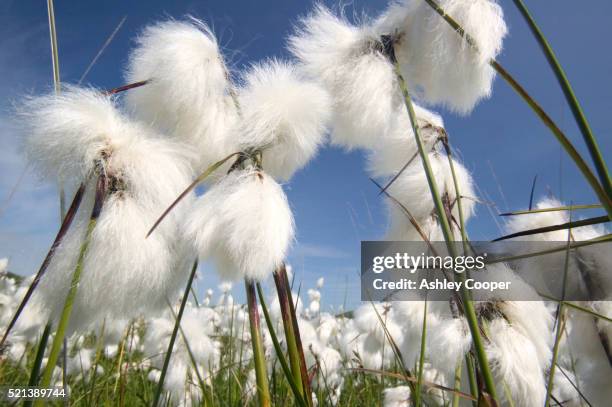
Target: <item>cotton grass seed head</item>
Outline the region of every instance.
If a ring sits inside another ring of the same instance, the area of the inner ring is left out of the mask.
[[[78,132],[79,120],[66,120],[60,131],[54,131],[44,138],[41,133],[32,133],[39,152],[57,145],[58,151],[65,150],[64,157],[73,157],[73,161],[67,164],[57,163],[61,174],[73,175],[69,170],[76,171],[81,177],[92,172],[105,175],[107,182],[107,194],[83,261],[83,271],[72,316],[73,327],[79,328],[107,316],[114,318],[130,318],[165,307],[165,297],[173,298],[176,291],[182,285],[194,256],[179,233],[179,221],[189,204],[190,198],[180,204],[154,234],[145,240],[149,227],[190,181],[192,171],[183,148],[152,133],[150,129],[121,117],[105,99],[88,91],[78,91],[62,95],[62,101],[70,100],[71,104],[64,116],[91,117],[102,109],[111,120],[104,126],[86,128],[82,133]],[[35,294],[35,299],[54,317],[60,315],[85,235],[94,198],[94,184],[90,182],[76,219],[58,248]],[[83,134],[80,140],[73,140],[76,146],[68,146],[63,139],[64,134]],[[92,104],[82,106],[75,102],[84,99]]]
[[[201,258],[213,258],[221,277],[226,280],[233,280],[245,278],[260,281],[266,278],[281,265],[286,255],[294,233],[293,217],[283,190],[271,177],[260,170],[252,167],[246,169],[233,171],[213,186],[206,194],[199,198],[187,217],[184,228],[187,239],[193,243]]]
[[[137,39],[136,46],[131,52],[125,77],[128,82],[150,80],[147,85],[131,90],[126,95],[126,105],[139,119],[195,149],[197,154],[194,160],[195,167],[200,171],[231,153],[237,151],[231,135],[237,120],[237,110],[230,93],[231,85],[227,68],[212,30],[203,22],[192,18],[184,21],[163,21],[146,27]]]
[[[381,134],[368,152],[368,161],[367,170],[373,177],[382,178],[393,176],[414,156],[413,162],[421,159],[415,156],[418,152],[416,141],[410,118],[404,105],[396,107],[396,113],[391,121],[388,132]],[[440,150],[441,146],[439,142],[445,135],[444,124],[440,115],[413,103],[420,135],[425,151]]]
[[[443,105],[461,114],[468,114],[480,99],[490,97],[492,84],[495,74],[488,61],[497,57],[502,48],[502,43],[507,31],[501,6],[492,0],[439,0],[439,4],[446,14],[454,18],[473,38],[479,49],[477,53],[430,5],[420,0],[401,0],[392,2],[388,9],[378,20],[375,25],[375,30],[381,34],[397,35],[396,54],[404,77],[422,100],[430,104]]]
[[[333,130],[331,134],[331,143],[348,148],[367,148],[373,146],[381,135],[385,133],[394,113],[394,106],[402,102],[399,93],[393,67],[381,51],[379,39],[366,25],[358,26],[352,24],[342,17],[338,17],[322,5],[317,5],[311,14],[303,18],[288,42],[290,51],[296,56],[305,72],[322,83],[331,95],[333,104]]]
[[[27,158],[40,173],[52,179],[60,178],[64,180],[80,182],[91,174],[96,166],[116,150],[130,144],[132,140],[131,135],[139,131],[138,126],[127,121],[116,109],[112,99],[95,89],[68,86],[59,94],[50,94],[29,98],[18,108],[18,124],[24,137],[24,150]]]
[[[294,65],[276,60],[269,61],[252,66],[244,76],[244,86],[240,89],[238,98],[241,109],[241,130],[237,133],[241,151],[263,149],[263,169],[271,176],[277,179],[286,181],[315,155],[319,147],[323,142],[327,124],[331,113],[331,101],[326,91],[316,83],[303,77]]]

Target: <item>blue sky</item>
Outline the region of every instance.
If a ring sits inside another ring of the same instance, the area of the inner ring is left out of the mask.
[[[269,57],[288,57],[284,42],[297,18],[313,7],[310,1],[238,1],[56,2],[56,14],[62,81],[75,83],[124,15],[127,21],[84,81],[101,89],[122,85],[122,72],[135,35],[148,23],[169,17],[180,18],[189,14],[205,20],[213,27],[233,68],[237,70],[253,62]],[[10,127],[11,104],[23,95],[50,90],[52,80],[46,6],[41,0],[2,1],[0,11],[0,146],[0,257],[10,257],[12,271],[28,275],[36,269],[51,242],[59,223],[56,186],[42,183],[27,169],[18,152],[19,141]],[[359,241],[381,238],[387,224],[381,201],[363,169],[364,159],[360,152],[349,153],[327,147],[285,187],[296,217],[298,239],[290,259],[305,288],[312,287],[319,276],[326,277],[323,307],[344,302],[353,306],[358,300]],[[568,202],[595,203],[596,199],[550,133],[502,80],[496,80],[492,99],[480,104],[469,117],[460,117],[441,109],[452,142],[473,174],[483,200],[493,203],[502,211],[526,208],[533,176],[538,175],[536,197],[551,194]],[[612,27],[607,20],[612,11],[611,2],[598,0],[579,5],[572,0],[558,0],[553,3],[529,1],[528,5],[550,41],[569,76],[606,157],[610,159],[612,145],[610,116],[612,112],[611,85],[612,59],[608,42],[612,37]],[[510,31],[500,60],[539,101],[586,157],[580,134],[549,67],[512,2],[502,1]],[[491,239],[499,235],[497,208],[481,205],[468,227],[473,240]],[[354,1],[343,5],[348,16],[375,15],[384,9],[386,1]],[[217,281],[210,269],[204,268],[199,288],[215,286]],[[13,187],[21,176],[21,181],[9,200]],[[338,2],[325,2],[338,9]]]

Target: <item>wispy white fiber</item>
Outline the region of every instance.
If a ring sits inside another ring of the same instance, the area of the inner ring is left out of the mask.
[[[395,175],[418,151],[416,142],[410,119],[405,106],[401,104],[396,110],[395,114],[391,121],[388,132],[381,134],[377,142],[373,144],[368,154],[368,172],[375,177],[387,177]],[[413,104],[421,137],[426,151],[433,151],[436,143],[443,134],[444,126],[442,118],[436,113],[428,110],[416,104]],[[418,157],[413,161],[419,161]]]
[[[432,241],[439,241],[444,239],[438,222],[434,204],[420,157],[417,157],[391,186],[387,191],[390,195],[402,204],[403,208],[391,199],[386,199],[390,218],[390,226],[386,236],[388,240],[422,241],[423,239],[411,222],[404,209],[411,214],[414,218],[427,238]],[[448,159],[445,155],[437,153],[429,153],[429,161],[441,196],[446,199],[451,206],[454,220],[450,220],[455,237],[460,239],[459,224],[459,215],[454,182]],[[468,170],[459,162],[453,159],[453,164],[462,200],[462,204],[464,221],[468,221],[474,212],[476,201],[476,195],[473,185],[473,180]]]
[[[378,37],[366,26],[355,26],[342,17],[337,16],[324,6],[318,4],[312,13],[303,19],[289,40],[290,51],[297,57],[306,73],[321,81],[331,95],[333,102],[333,130],[331,134],[331,143],[349,148],[372,147],[387,130],[394,114],[394,107],[401,101],[393,68],[381,51]]]
[[[86,181],[87,176],[92,175],[77,218],[55,253],[34,297],[53,317],[59,316],[74,272],[93,203],[94,183],[97,174],[103,172],[107,179],[108,192],[83,262],[83,270],[74,306],[73,326],[77,327],[107,315],[116,318],[129,318],[138,316],[142,312],[149,313],[165,305],[165,297],[173,298],[175,291],[182,285],[192,257],[178,230],[178,221],[184,212],[189,199],[178,207],[151,237],[145,239],[148,230],[162,212],[190,182],[191,172],[186,153],[177,144],[164,140],[146,127],[126,119],[115,109],[111,100],[94,91],[72,88],[58,96],[45,96],[29,101],[29,116],[24,116],[31,131],[26,138],[26,151],[31,162],[43,171],[75,181]]]
[[[80,181],[92,173],[97,160],[131,143],[134,133],[143,131],[141,127],[127,121],[116,109],[112,99],[102,94],[99,90],[89,88],[67,87],[59,94],[50,94],[28,98],[18,109],[18,120],[24,139],[24,150],[28,159],[40,173],[52,179],[59,177],[64,180]]]
[[[295,171],[301,168],[313,157],[324,140],[325,131],[331,112],[331,100],[326,91],[315,82],[305,79],[294,65],[276,60],[272,60],[261,64],[254,65],[244,76],[244,85],[239,92],[239,101],[241,112],[241,126],[238,136],[241,149],[263,149],[263,169],[274,178],[285,181],[289,179]]]
[[[188,240],[192,242],[201,257],[213,259],[222,278],[228,280],[243,278],[261,281],[271,274],[283,261],[293,237],[293,217],[283,190],[271,177],[260,170],[249,167],[247,169],[233,171],[212,187],[196,203],[186,219],[184,230]]]
[[[412,404],[410,387],[406,386],[398,386],[396,387],[386,388],[383,393],[383,407],[410,407]]]
[[[473,38],[478,46],[479,53],[472,49],[443,18],[436,13],[426,2],[419,0],[399,0],[391,3],[388,9],[378,20],[375,25],[380,34],[399,35],[399,42],[396,46],[396,53],[403,75],[411,87],[423,101],[432,104],[444,105],[462,114],[468,114],[480,99],[489,97],[495,73],[487,62],[500,53],[507,30],[501,6],[495,0],[439,0],[439,4],[446,14],[454,18]]]
[[[184,21],[164,21],[147,26],[137,39],[136,46],[131,52],[125,77],[128,83],[150,80],[149,84],[129,91],[126,95],[127,106],[139,118],[166,134],[191,146],[196,152],[194,164],[200,170],[232,153],[237,151],[233,133],[237,119],[237,110],[230,94],[231,85],[227,68],[213,32],[204,22],[192,18]]]

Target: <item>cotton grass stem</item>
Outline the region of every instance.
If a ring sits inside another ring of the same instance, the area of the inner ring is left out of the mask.
[[[298,338],[299,332],[294,331],[294,323],[291,310],[292,304],[291,291],[287,289],[288,285],[286,269],[284,264],[273,274],[277,292],[284,329],[292,376],[292,380],[297,386],[302,398],[308,401],[309,397],[305,393],[306,388],[304,379],[309,380],[303,377],[302,372],[306,370],[305,361],[302,350],[298,348]]]
[[[161,215],[148,232],[146,236],[148,238],[153,232],[157,227],[176,205],[200,184],[220,167],[227,161],[240,153],[236,152],[229,155],[223,159],[215,163],[210,166],[191,183]]]
[[[526,21],[529,27],[544,53],[549,64],[553,70],[571,110],[577,124],[583,136],[601,183],[608,196],[612,198],[612,185],[607,167],[595,137],[565,72],[556,57],[555,53],[522,0],[514,0],[515,4]]]
[[[0,342],[0,348],[2,347],[11,331],[28,302],[50,263],[56,249],[59,245],[69,229],[80,206],[85,190],[85,184],[81,184],[75,195],[68,211],[63,219],[62,224],[58,232],[52,245],[47,254],[36,275],[25,294],[7,327]]]
[[[174,326],[164,360],[159,380],[157,384],[154,400],[152,404],[153,407],[157,407],[163,391],[163,386],[169,365],[171,357],[183,314],[189,295],[190,291],[198,266],[198,262],[195,261],[188,279],[180,305],[179,311],[176,317]]]
[[[424,301],[423,315],[423,319],[421,335],[420,352],[418,367],[418,373],[416,386],[415,393],[415,406],[420,407],[422,404],[422,389],[423,373],[425,357],[426,348],[427,328],[427,309],[428,303],[426,297]]]
[[[284,263],[283,266],[277,271],[284,282],[286,292],[293,325],[294,341],[295,339],[300,364],[300,368],[302,380],[302,384],[304,388],[305,399],[309,406],[313,406],[312,393],[304,353],[296,311],[296,306],[297,302],[293,300],[291,287]],[[298,288],[297,296],[299,299],[300,288]]]
[[[477,400],[478,396],[478,386],[473,356],[471,352],[470,352],[465,355],[464,361],[465,359],[466,369],[468,376],[468,382],[470,390],[470,394]],[[472,401],[473,406],[478,407],[477,401]]]
[[[249,317],[251,338],[253,352],[256,377],[257,393],[260,407],[267,407],[271,406],[271,400],[270,396],[266,365],[265,355],[261,333],[260,324],[260,320],[255,289],[255,284],[253,281],[245,280],[245,287],[246,291]]]
[[[454,382],[454,390],[456,391],[460,391],[461,387],[462,365],[461,359],[457,364],[456,369],[455,367]],[[452,398],[451,406],[454,407],[459,407],[460,399],[459,395],[455,393]]]
[[[257,290],[265,320],[281,367],[294,394],[297,403],[302,407],[307,407],[302,394],[303,390],[301,387],[301,376],[296,381],[286,360],[281,346],[278,340],[272,321],[270,317],[261,285],[257,283]]]
[[[493,242],[500,241],[522,236],[527,236],[537,234],[545,233],[555,231],[581,227],[595,225],[608,222],[611,220],[606,216],[597,217],[591,218],[575,221],[566,222],[562,224],[548,226],[526,230],[519,232],[503,236],[493,240]]]
[[[47,323],[42,333],[37,349],[35,357],[30,373],[29,381],[28,382],[28,386],[33,387],[37,386],[38,382],[40,369],[51,331],[51,324]],[[26,400],[24,403],[24,407],[29,407],[33,405],[33,400]]]
[[[103,203],[106,196],[106,178],[102,173],[98,178],[96,189],[94,205],[92,211],[83,242],[81,246],[76,266],[62,312],[59,320],[46,366],[40,383],[40,387],[45,388],[49,387],[51,383],[53,373],[61,351],[66,330],[67,330],[83,268],[84,259],[89,245],[91,236],[102,209]],[[42,406],[44,402],[42,399],[38,399],[34,405],[37,406]]]
[[[52,63],[52,68],[54,88],[56,94],[59,94],[61,89],[58,45],[53,0],[47,0],[48,18]],[[59,179],[60,210],[60,219],[63,220],[65,213],[65,191],[63,185],[63,180]]]
[[[447,139],[443,143],[446,152],[453,181],[455,192],[456,202],[458,211],[459,223],[460,235],[461,233],[464,255],[467,255],[468,251],[468,238],[466,229],[465,224],[465,220],[464,216],[461,192],[454,165],[452,158],[452,151],[449,145]],[[453,213],[450,210],[449,213]]]
[[[504,213],[499,214],[499,216],[513,216],[529,214],[562,211],[576,210],[583,209],[593,209],[602,208],[601,204],[586,204],[584,205],[560,206],[558,207],[533,209],[520,211],[516,211]]]
[[[400,67],[391,44],[389,55],[394,64],[395,70],[400,86],[411,122],[417,145],[436,210],[438,218],[450,256],[456,257],[457,253],[453,244],[453,237],[450,226],[442,200],[431,167],[427,153],[424,147],[407,84],[401,73]],[[497,401],[496,389],[492,374],[489,367],[479,326],[473,303],[467,290],[462,283],[461,294],[465,316],[470,328],[473,343],[481,373],[483,377],[487,391],[492,398]],[[465,279],[462,273],[458,273],[458,278],[461,280]]]
[[[562,291],[561,300],[563,301],[558,304],[557,313],[555,341],[553,347],[553,352],[546,391],[545,407],[549,407],[554,384],[555,367],[558,359],[559,349],[565,326],[565,309],[563,303],[565,299],[568,273],[569,269],[570,251],[569,247],[572,240],[572,236],[571,229],[568,229],[567,240],[567,249],[565,254]],[[572,213],[570,210],[570,222]]]
[[[525,89],[519,84],[509,72],[495,60],[490,60],[489,63],[492,67],[530,107],[552,133],[576,165],[593,190],[611,218],[612,218],[612,197],[607,193],[582,157],[567,137],[559,127]],[[457,34],[464,38],[469,45],[478,51],[478,46],[472,37],[450,16],[442,9],[436,1],[432,0],[423,0],[430,6],[453,28]]]

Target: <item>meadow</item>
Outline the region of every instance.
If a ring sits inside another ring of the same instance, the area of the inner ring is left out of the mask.
[[[404,0],[390,3],[384,13],[354,22],[320,4],[300,20],[286,42],[291,59],[268,58],[238,72],[232,71],[211,27],[195,17],[150,22],[135,40],[124,75],[125,85],[110,90],[61,82],[53,0],[47,0],[55,88],[51,92],[23,97],[14,109],[15,127],[22,137],[24,158],[43,178],[60,186],[61,225],[38,271],[27,278],[12,273],[8,259],[0,260],[0,383],[6,388],[29,386],[66,388],[70,399],[51,401],[54,405],[155,406],[323,405],[444,406],[605,406],[611,395],[612,286],[609,223],[612,215],[612,185],[602,151],[566,75],[549,43],[522,0],[514,2],[545,56],[577,124],[589,157],[585,157],[530,93],[497,60],[508,31],[502,6],[493,0]],[[386,201],[389,228],[384,240],[427,242],[442,242],[451,259],[476,255],[466,228],[481,201],[471,173],[460,160],[435,106],[468,116],[479,102],[491,97],[493,80],[504,80],[532,110],[599,200],[586,206],[531,196],[528,210],[505,213],[504,241],[551,243],[553,249],[508,258],[505,262],[484,262],[502,285],[511,280],[538,301],[523,301],[492,294],[486,300],[473,300],[467,273],[449,271],[457,289],[448,301],[363,301],[356,309],[322,308],[324,280],[297,280],[286,258],[297,233],[292,208],[283,188],[327,144],[366,152],[366,170]],[[224,283],[200,296],[193,287],[200,262],[209,261]],[[232,289],[245,291],[245,304],[234,301]],[[23,400],[25,405],[43,406],[45,399]],[[597,211],[599,216],[584,217],[585,209]]]

